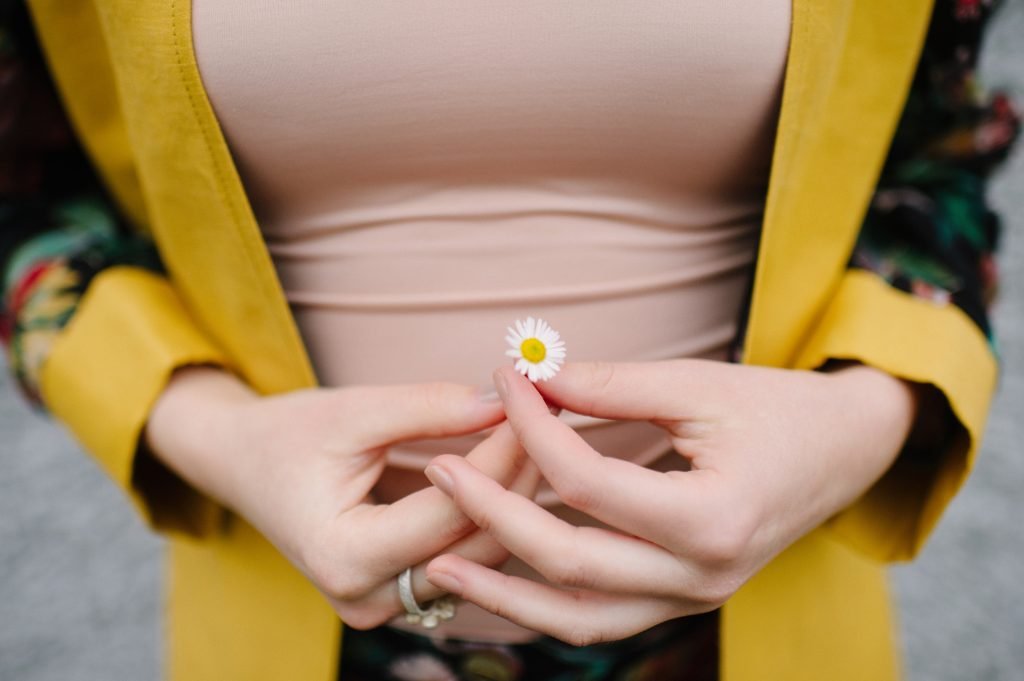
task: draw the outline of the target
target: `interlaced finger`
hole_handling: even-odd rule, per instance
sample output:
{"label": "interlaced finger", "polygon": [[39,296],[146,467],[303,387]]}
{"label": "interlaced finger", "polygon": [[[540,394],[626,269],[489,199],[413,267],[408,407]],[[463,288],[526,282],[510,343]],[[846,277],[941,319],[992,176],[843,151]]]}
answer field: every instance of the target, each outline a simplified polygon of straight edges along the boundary
{"label": "interlaced finger", "polygon": [[699,608],[664,598],[648,598],[586,590],[564,590],[523,578],[502,573],[447,553],[433,561],[427,567],[428,579],[486,610],[527,628],[579,646],[626,638],[674,617],[703,611]]}
{"label": "interlaced finger", "polygon": [[[399,573],[407,567],[427,560],[475,529],[473,522],[443,494],[433,487],[426,487],[391,504],[383,505],[363,505],[350,510],[339,518],[338,529],[339,554],[345,556],[348,562],[345,569],[364,577],[368,588]],[[528,458],[507,423],[502,423],[467,455],[479,466],[504,484],[509,484],[516,478]]]}
{"label": "interlaced finger", "polygon": [[436,457],[427,470],[435,477],[434,471],[441,469],[450,479],[456,504],[476,525],[550,581],[566,587],[591,589],[609,592],[636,593],[641,587],[645,595],[657,594],[672,598],[692,586],[693,574],[670,552],[647,541],[601,528],[575,526],[558,518],[529,499],[506,490],[458,456]]}
{"label": "interlaced finger", "polygon": [[[393,575],[381,583],[369,594],[355,603],[345,605],[350,617],[362,615],[369,618],[366,623],[376,625],[382,614],[400,613],[405,610],[398,595],[397,575]],[[471,534],[444,548],[443,552],[450,552],[481,565],[496,567],[504,563],[509,557],[509,551],[484,532],[475,529]],[[539,470],[525,455],[521,454],[522,465],[517,472],[509,488],[510,492],[530,498],[535,494],[540,478]],[[425,579],[426,564],[438,554],[434,554],[411,569],[412,592],[417,601],[422,604],[441,596],[445,593]],[[491,458],[483,455],[488,452],[476,449],[477,459],[487,461]],[[500,479],[506,474],[501,471],[496,471]]]}
{"label": "interlaced finger", "polygon": [[[504,379],[506,387],[503,396],[508,421],[531,458],[559,496],[566,504],[611,526],[663,546],[672,546],[681,532],[699,516],[703,493],[704,471],[691,471],[684,475],[670,476],[612,457],[605,457],[593,449],[577,432],[550,413],[542,397],[528,381],[514,371],[498,370],[496,380]],[[666,523],[665,518],[673,518],[673,523]]]}

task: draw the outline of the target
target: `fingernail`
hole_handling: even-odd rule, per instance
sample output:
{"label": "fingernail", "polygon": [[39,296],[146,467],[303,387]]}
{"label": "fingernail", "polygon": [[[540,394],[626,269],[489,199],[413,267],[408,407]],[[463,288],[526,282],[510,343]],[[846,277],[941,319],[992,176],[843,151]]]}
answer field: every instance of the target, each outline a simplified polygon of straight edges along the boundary
{"label": "fingernail", "polygon": [[496,403],[502,401],[497,391],[493,385],[485,385],[477,388],[476,397],[478,401],[485,403]]}
{"label": "fingernail", "polygon": [[499,371],[495,371],[493,375],[494,384],[497,392],[501,398],[503,400],[507,399],[508,393],[508,387],[507,380],[503,374]]}
{"label": "fingernail", "polygon": [[462,592],[462,586],[458,579],[449,573],[437,571],[430,571],[427,575],[427,580],[437,587],[453,595],[460,596]]}
{"label": "fingernail", "polygon": [[448,496],[452,497],[454,488],[452,479],[447,471],[436,465],[428,465],[424,471],[425,475],[432,484]]}

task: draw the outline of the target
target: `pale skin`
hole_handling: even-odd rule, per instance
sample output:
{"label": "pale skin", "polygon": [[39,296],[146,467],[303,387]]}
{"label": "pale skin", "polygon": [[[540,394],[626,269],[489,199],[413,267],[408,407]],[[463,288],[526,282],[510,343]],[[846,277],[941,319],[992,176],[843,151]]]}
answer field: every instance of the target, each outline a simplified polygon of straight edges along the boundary
{"label": "pale skin", "polygon": [[[672,618],[704,612],[720,606],[776,554],[863,494],[892,464],[915,421],[916,388],[862,364],[829,373],[762,368],[695,360],[634,364],[568,364],[554,379],[534,385],[508,368],[496,371],[494,380],[515,434],[564,503],[616,529],[570,526],[527,499],[510,494],[458,456],[438,456],[425,472],[479,527],[561,589],[506,575],[453,554],[431,560],[426,574],[429,582],[521,625],[579,646],[620,639]],[[690,463],[689,472],[655,472],[592,450],[574,431],[549,413],[544,400],[570,410],[603,418],[652,421],[666,430],[676,451]]]}
{"label": "pale skin", "polygon": [[443,593],[424,579],[425,561],[447,550],[483,565],[501,565],[509,554],[474,526],[444,494],[429,486],[392,504],[375,504],[370,493],[385,466],[384,451],[389,444],[404,440],[464,434],[498,425],[466,458],[478,470],[514,490],[532,496],[540,477],[503,419],[503,408],[493,391],[449,383],[308,389],[267,397],[259,396],[233,375],[213,367],[187,367],[176,372],[152,410],[144,434],[149,451],[188,482],[249,521],[320,590],[344,622],[357,628],[373,628],[404,612],[396,588],[397,574],[412,565],[414,593],[421,599],[433,599]]}
{"label": "pale skin", "polygon": [[[178,474],[252,523],[322,592],[345,623],[360,629],[379,626],[402,612],[395,576],[412,565],[414,593],[421,604],[448,591],[521,625],[579,646],[623,638],[666,620],[717,608],[776,554],[863,494],[891,466],[914,422],[918,400],[914,385],[862,364],[827,373],[763,368],[697,360],[639,363],[567,363],[554,379],[534,385],[508,367],[494,372],[500,400],[472,387],[445,383],[312,389],[268,397],[259,396],[230,374],[212,367],[191,367],[177,372],[151,413],[145,438],[154,455]],[[664,428],[692,470],[659,473],[595,451],[552,413],[550,405],[604,418],[648,420]],[[383,470],[385,447],[397,441],[475,432],[495,425],[493,433],[469,454],[438,456],[426,472],[433,485],[389,505],[374,504],[370,491]],[[540,471],[564,502],[614,529],[568,526],[532,501]],[[504,575],[497,570],[512,552],[559,588]]]}

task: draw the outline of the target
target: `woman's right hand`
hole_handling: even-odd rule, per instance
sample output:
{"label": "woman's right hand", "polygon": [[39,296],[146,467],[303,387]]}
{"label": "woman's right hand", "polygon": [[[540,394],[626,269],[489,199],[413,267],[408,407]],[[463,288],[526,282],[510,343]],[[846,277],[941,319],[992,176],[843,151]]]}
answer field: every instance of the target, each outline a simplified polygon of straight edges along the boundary
{"label": "woman's right hand", "polygon": [[[508,558],[508,552],[482,532],[440,491],[430,486],[388,505],[373,504],[370,492],[384,470],[386,447],[399,441],[473,433],[494,425],[505,418],[498,396],[467,386],[449,383],[309,389],[261,397],[233,375],[214,367],[187,367],[177,371],[151,411],[144,436],[152,454],[197,488],[249,520],[325,595],[344,622],[359,629],[378,626],[404,611],[397,593],[397,574],[413,565],[413,592],[421,604],[443,593],[425,580],[425,564],[437,554],[453,552],[479,564],[498,566]],[[500,483],[531,497],[540,478],[506,421],[467,455],[474,465]]]}

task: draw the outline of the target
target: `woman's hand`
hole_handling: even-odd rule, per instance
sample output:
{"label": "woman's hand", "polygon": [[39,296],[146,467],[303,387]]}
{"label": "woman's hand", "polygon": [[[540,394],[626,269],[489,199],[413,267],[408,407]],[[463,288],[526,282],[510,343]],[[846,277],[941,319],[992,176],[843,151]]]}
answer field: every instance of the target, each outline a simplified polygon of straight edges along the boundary
{"label": "woman's hand", "polygon": [[[153,409],[145,433],[151,452],[197,487],[239,513],[265,535],[324,594],[345,622],[360,629],[376,626],[403,612],[395,576],[413,565],[413,593],[423,603],[443,593],[424,579],[424,562],[444,550],[478,563],[493,566],[506,561],[508,553],[481,532],[441,493],[430,486],[389,505],[374,505],[368,496],[384,469],[386,448],[397,441],[472,433],[496,424],[504,417],[501,401],[467,386],[443,383],[393,386],[360,386],[337,389],[308,389],[262,398],[228,373],[208,366],[180,370]],[[532,495],[539,476],[505,422],[466,457],[498,484]]]}
{"label": "woman's hand", "polygon": [[[747,580],[788,545],[855,500],[885,472],[899,452],[913,421],[916,402],[912,386],[870,367],[857,365],[832,373],[774,369],[696,360],[631,364],[566,364],[554,379],[536,386],[508,368],[497,371],[494,378],[515,434],[564,503],[620,531],[570,525],[525,498],[511,493],[458,457],[440,456],[427,469],[427,474],[479,527],[561,589],[500,573],[460,556],[444,555],[428,563],[427,580],[518,624],[580,646],[627,637],[671,618],[707,611],[720,606]],[[565,409],[602,418],[652,421],[666,430],[676,451],[689,463],[690,471],[657,472],[596,452],[570,428],[549,413],[544,399]]]}

